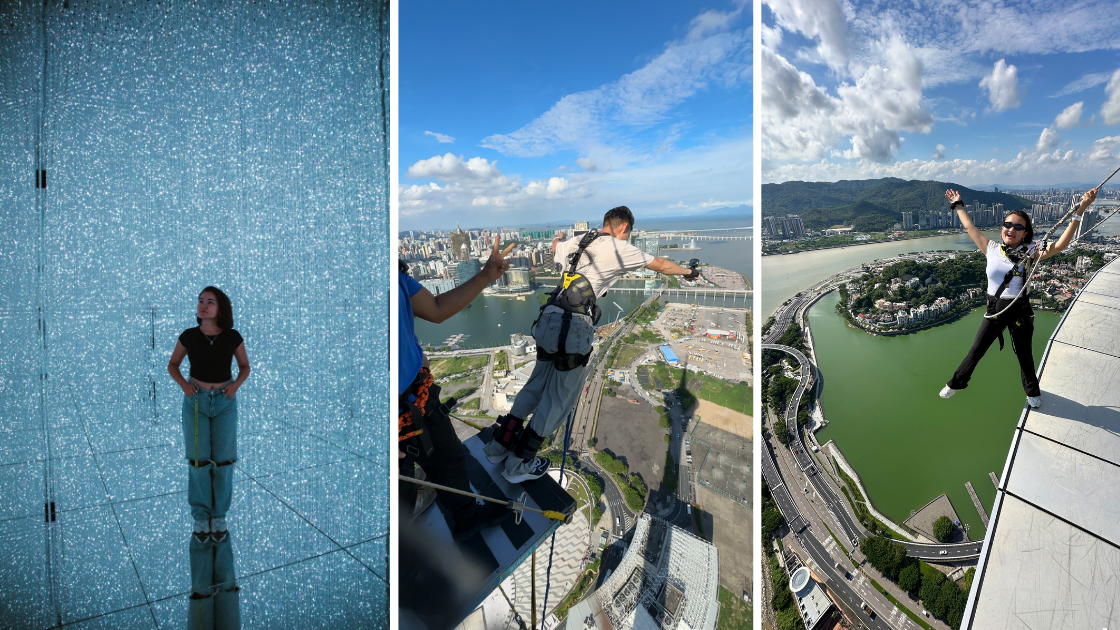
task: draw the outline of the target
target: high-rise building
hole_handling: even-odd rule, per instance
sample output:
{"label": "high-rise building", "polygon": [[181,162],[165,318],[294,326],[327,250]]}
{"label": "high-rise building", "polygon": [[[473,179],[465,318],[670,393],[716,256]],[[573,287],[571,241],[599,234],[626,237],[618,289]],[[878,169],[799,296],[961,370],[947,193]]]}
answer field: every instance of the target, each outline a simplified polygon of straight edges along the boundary
{"label": "high-rise building", "polygon": [[457,284],[461,285],[478,273],[481,269],[481,264],[479,260],[475,258],[469,258],[459,262],[456,270]]}
{"label": "high-rise building", "polygon": [[460,260],[464,260],[470,257],[470,239],[469,234],[463,231],[457,223],[456,231],[450,233],[451,249],[455,256]]}
{"label": "high-rise building", "polygon": [[642,251],[653,256],[657,256],[660,250],[659,239],[659,233],[653,232],[643,232],[636,236],[632,236],[631,241],[633,245]]}
{"label": "high-rise building", "polygon": [[805,229],[801,218],[797,215],[788,215],[791,236],[794,238],[801,238],[805,237]]}
{"label": "high-rise building", "polygon": [[904,230],[909,230],[913,228],[913,221],[912,212],[904,211],[901,213],[902,217],[902,226]]}
{"label": "high-rise building", "polygon": [[585,221],[575,221],[573,231],[576,232],[585,232],[589,231],[589,222]]}
{"label": "high-rise building", "polygon": [[507,276],[508,282],[507,286],[511,289],[527,289],[530,285],[530,271],[528,268],[514,267],[507,270],[504,275]]}
{"label": "high-rise building", "polygon": [[773,217],[762,217],[763,228],[767,236],[772,239],[778,239],[780,236]]}

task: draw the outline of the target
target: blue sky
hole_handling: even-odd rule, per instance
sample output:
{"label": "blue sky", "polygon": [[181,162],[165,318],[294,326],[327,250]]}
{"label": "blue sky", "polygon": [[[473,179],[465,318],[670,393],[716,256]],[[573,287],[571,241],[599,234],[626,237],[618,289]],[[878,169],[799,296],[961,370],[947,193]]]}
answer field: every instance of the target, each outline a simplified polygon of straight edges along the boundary
{"label": "blue sky", "polygon": [[638,216],[680,216],[751,204],[752,43],[750,3],[740,0],[719,0],[708,3],[653,2],[483,3],[421,1],[402,2],[399,12],[399,107],[400,229],[453,228],[457,221],[464,226],[510,226],[601,217],[612,206],[628,205]]}
{"label": "blue sky", "polygon": [[1099,182],[1120,163],[1120,17],[1115,2],[1015,2],[923,0],[904,2],[857,2],[830,0],[769,0],[764,2],[759,70],[762,89],[762,181],[829,181],[893,176],[911,179],[934,179],[970,185],[1040,185],[1071,182]]}

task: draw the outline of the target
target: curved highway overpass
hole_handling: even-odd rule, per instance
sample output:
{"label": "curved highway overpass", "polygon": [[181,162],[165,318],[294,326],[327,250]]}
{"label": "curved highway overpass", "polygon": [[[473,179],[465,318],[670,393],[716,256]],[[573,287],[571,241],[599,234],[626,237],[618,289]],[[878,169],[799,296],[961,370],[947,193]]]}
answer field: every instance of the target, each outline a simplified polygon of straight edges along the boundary
{"label": "curved highway overpass", "polygon": [[[809,388],[816,366],[801,352],[791,347],[768,343],[762,346],[763,350],[776,350],[792,355],[799,362],[801,377],[798,386],[785,411],[785,421],[789,437],[789,445],[799,466],[842,528],[852,546],[858,546],[859,539],[868,536],[867,532],[852,513],[850,503],[836,495],[802,442],[797,426],[797,412],[802,396]],[[908,556],[930,561],[960,561],[978,558],[981,550],[981,542],[942,544],[917,543],[912,541],[898,540],[906,548]],[[811,294],[790,303],[802,300],[806,303],[815,297]]]}

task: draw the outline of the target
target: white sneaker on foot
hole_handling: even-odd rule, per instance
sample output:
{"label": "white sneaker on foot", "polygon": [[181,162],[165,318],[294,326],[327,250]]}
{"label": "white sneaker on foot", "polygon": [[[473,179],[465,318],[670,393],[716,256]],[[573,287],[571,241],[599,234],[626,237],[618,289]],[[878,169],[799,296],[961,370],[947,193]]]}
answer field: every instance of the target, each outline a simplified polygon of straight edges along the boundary
{"label": "white sneaker on foot", "polygon": [[215,517],[210,519],[210,528],[212,533],[217,534],[223,534],[227,532],[227,523],[225,517]]}
{"label": "white sneaker on foot", "polygon": [[940,391],[940,397],[947,399],[954,395],[958,390],[952,389],[947,385]]}
{"label": "white sneaker on foot", "polygon": [[522,482],[539,478],[546,474],[550,466],[549,460],[543,457],[534,457],[534,460],[528,465],[522,464],[514,468],[516,472],[512,474],[507,470],[503,469],[501,474],[505,479],[511,483],[517,484]]}
{"label": "white sneaker on foot", "polygon": [[1027,401],[1030,407],[1035,408],[1039,408],[1041,404],[1041,396],[1033,396],[1035,397],[1028,396]]}

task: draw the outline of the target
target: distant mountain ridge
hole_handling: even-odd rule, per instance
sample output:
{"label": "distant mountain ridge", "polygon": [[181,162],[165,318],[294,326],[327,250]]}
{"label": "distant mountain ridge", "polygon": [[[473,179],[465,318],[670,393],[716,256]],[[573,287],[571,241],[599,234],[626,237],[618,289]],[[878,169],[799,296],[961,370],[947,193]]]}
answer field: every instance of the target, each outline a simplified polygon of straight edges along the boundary
{"label": "distant mountain ridge", "polygon": [[924,212],[938,211],[947,204],[944,195],[944,190],[951,188],[960,192],[966,205],[976,200],[983,204],[1003,203],[1005,210],[1030,208],[1032,202],[1012,194],[975,190],[955,183],[924,180],[903,180],[896,177],[868,180],[843,180],[836,182],[806,182],[796,181],[762,185],[762,217],[778,217],[793,214],[800,216],[806,228],[818,230],[841,224],[852,225],[859,231],[882,231],[901,221],[901,211]]}

